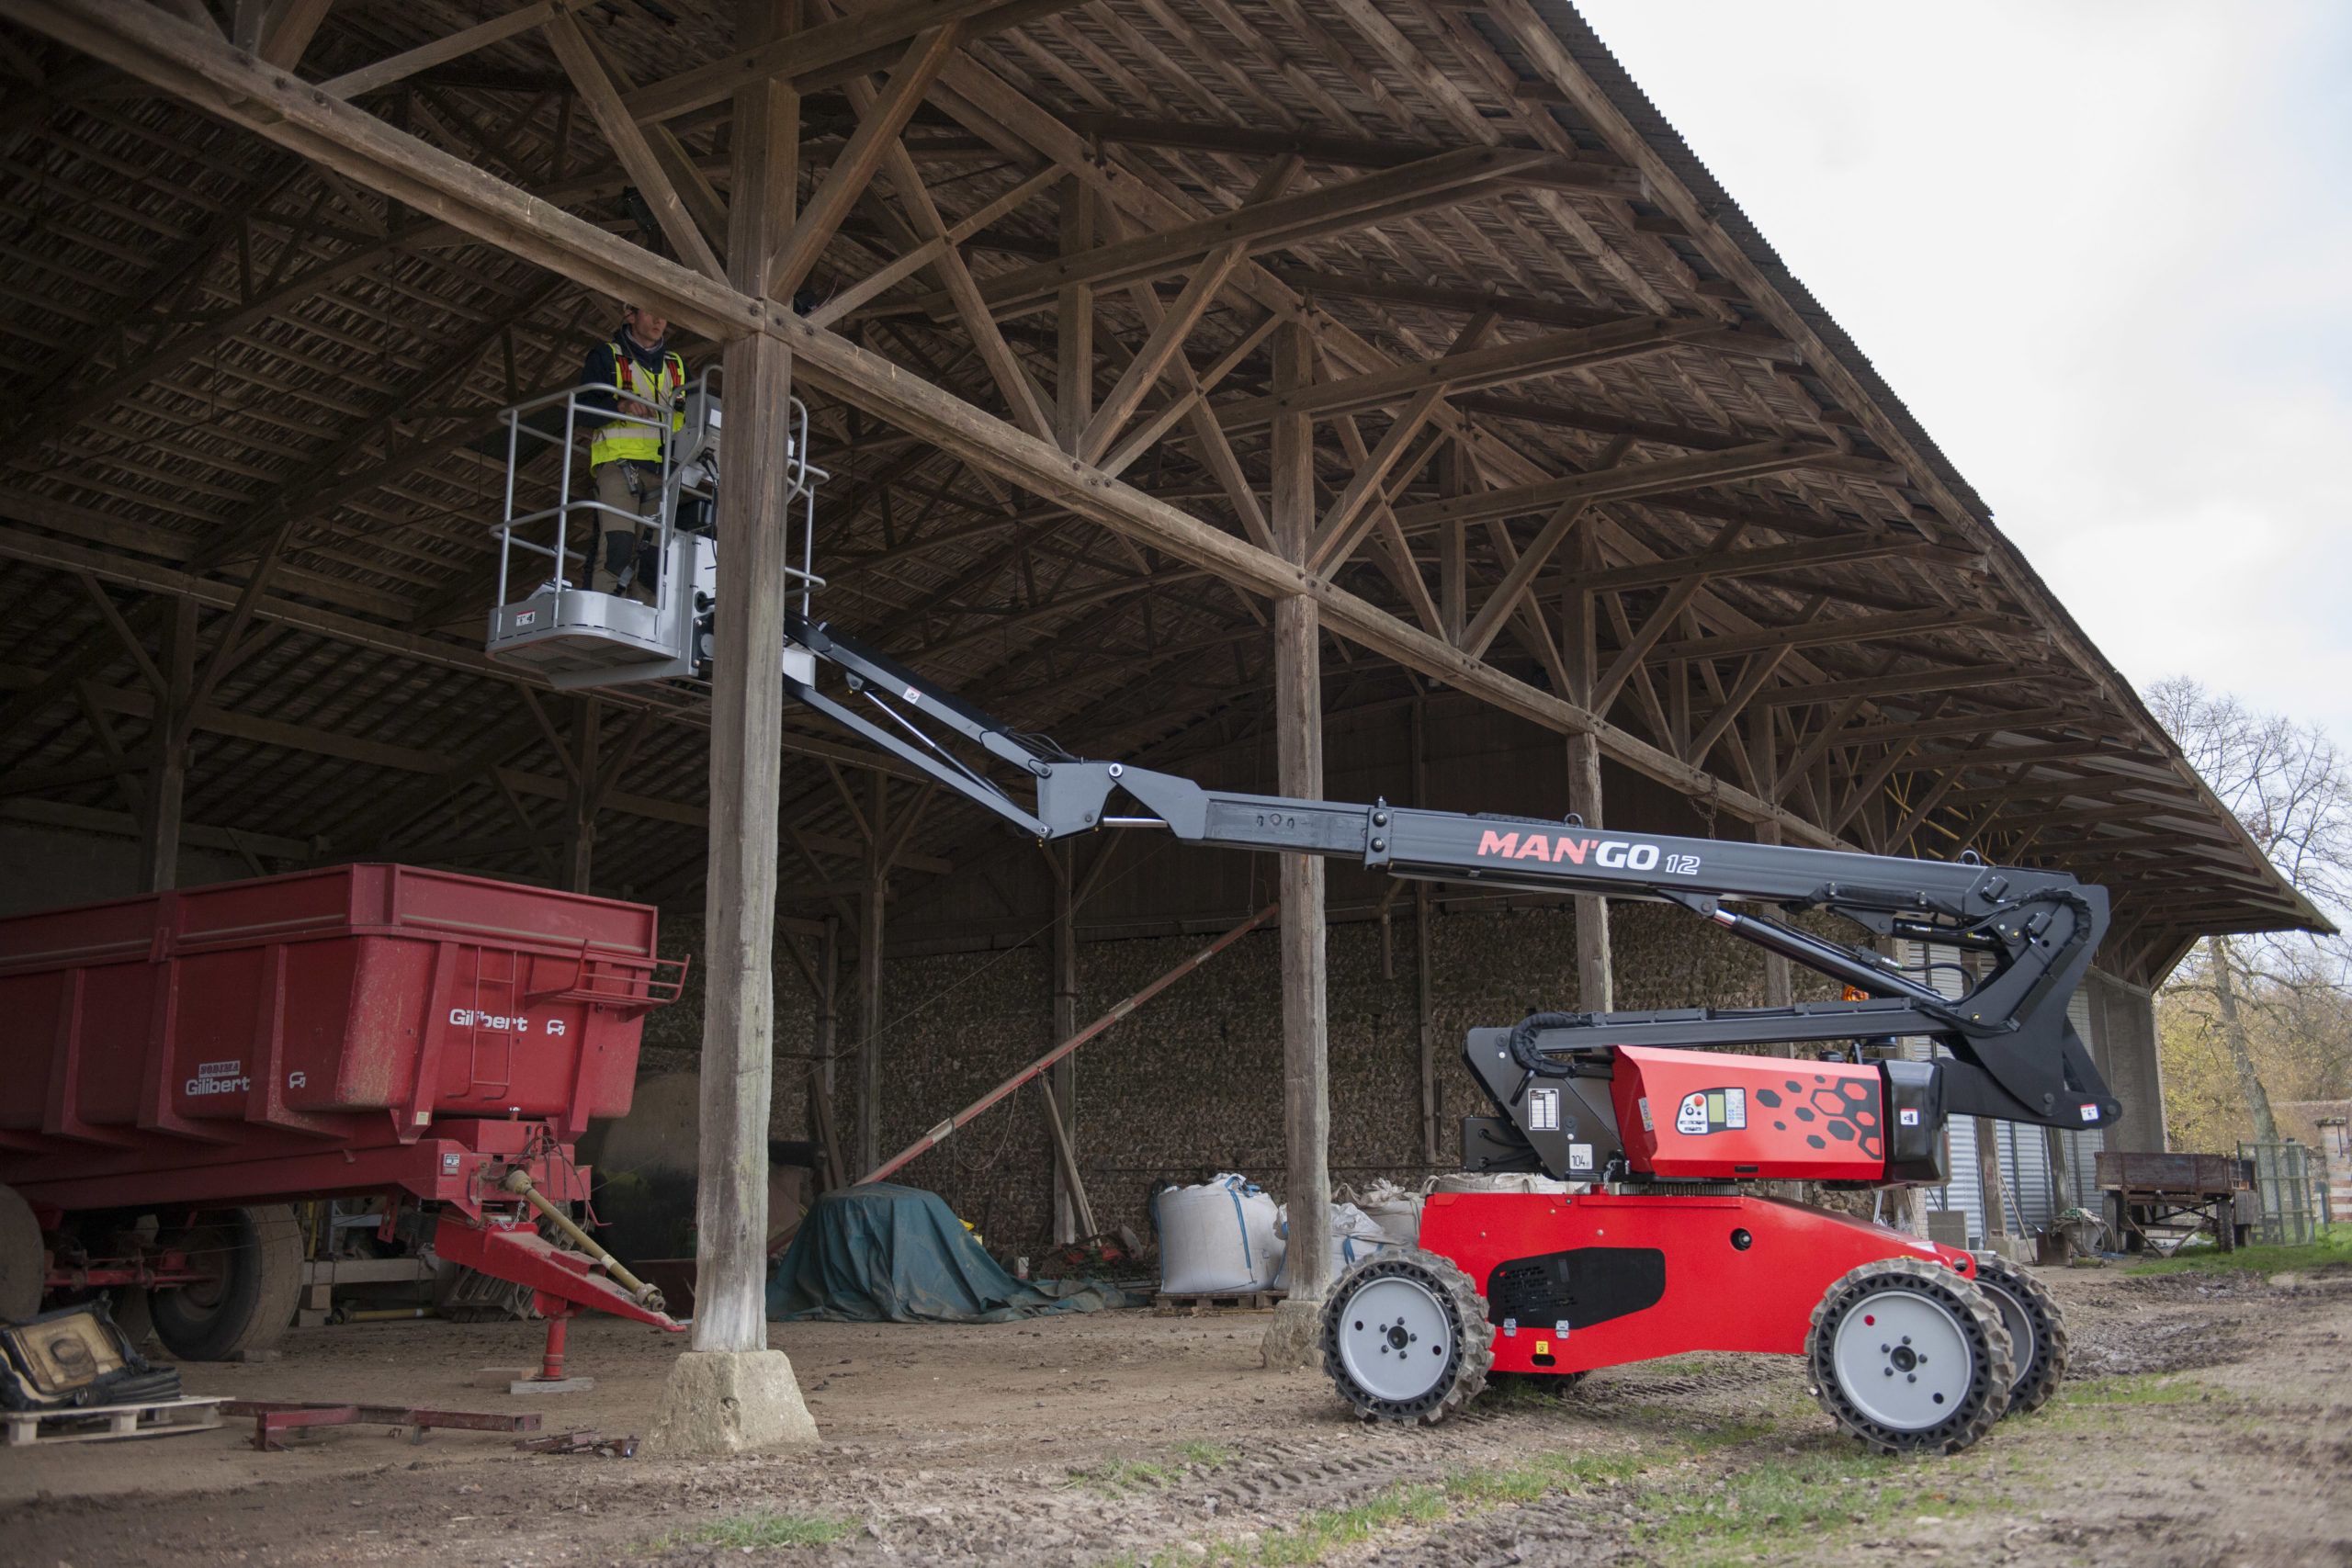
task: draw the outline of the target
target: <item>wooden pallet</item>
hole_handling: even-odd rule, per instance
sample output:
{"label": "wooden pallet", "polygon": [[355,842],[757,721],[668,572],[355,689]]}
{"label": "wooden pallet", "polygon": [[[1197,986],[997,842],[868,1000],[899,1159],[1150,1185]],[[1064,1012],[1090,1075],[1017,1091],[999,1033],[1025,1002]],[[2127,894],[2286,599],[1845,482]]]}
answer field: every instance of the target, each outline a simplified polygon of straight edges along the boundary
{"label": "wooden pallet", "polygon": [[[167,1401],[117,1405],[29,1411],[0,1411],[0,1424],[6,1427],[5,1447],[18,1447],[113,1440],[217,1429],[221,1424],[222,1398],[186,1397]],[[101,1430],[82,1430],[92,1423],[102,1423]]]}
{"label": "wooden pallet", "polygon": [[1159,1293],[1153,1298],[1156,1311],[1200,1314],[1211,1310],[1270,1310],[1287,1296],[1285,1290],[1234,1292]]}

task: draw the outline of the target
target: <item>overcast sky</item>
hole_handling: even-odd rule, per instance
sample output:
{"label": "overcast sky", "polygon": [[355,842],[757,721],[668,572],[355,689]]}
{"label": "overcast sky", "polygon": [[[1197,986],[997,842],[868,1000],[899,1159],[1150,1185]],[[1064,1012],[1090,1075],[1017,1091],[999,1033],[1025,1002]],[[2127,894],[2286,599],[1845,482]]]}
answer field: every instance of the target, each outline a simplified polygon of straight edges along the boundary
{"label": "overcast sky", "polygon": [[1903,399],[2111,661],[2137,684],[2179,671],[2352,739],[2352,4],[2128,1],[1928,6],[1860,0],[1577,0],[1602,40]]}

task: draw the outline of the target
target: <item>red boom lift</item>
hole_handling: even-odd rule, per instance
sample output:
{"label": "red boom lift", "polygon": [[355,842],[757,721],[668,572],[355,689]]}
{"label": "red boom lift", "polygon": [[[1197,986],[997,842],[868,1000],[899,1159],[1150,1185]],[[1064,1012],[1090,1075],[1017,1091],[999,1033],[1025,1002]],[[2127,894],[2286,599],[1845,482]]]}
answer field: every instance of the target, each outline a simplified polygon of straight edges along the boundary
{"label": "red boom lift", "polygon": [[[2064,1375],[2068,1344],[2056,1303],[2030,1276],[2008,1265],[1824,1209],[1751,1195],[1742,1183],[1793,1179],[1856,1189],[1941,1183],[1945,1119],[1956,1112],[2070,1129],[2105,1125],[2121,1114],[2066,1018],[2066,1006],[2109,924],[2106,892],[2062,872],[1589,829],[1575,818],[1550,821],[1210,791],[1178,776],[1078,758],[997,722],[888,659],[817,624],[789,619],[788,694],[1040,840],[1115,827],[1163,829],[1188,844],[1349,857],[1396,876],[1666,902],[1839,982],[1848,999],[1774,1008],[1533,1015],[1510,1027],[1470,1031],[1463,1058],[1496,1112],[1464,1121],[1465,1169],[1540,1172],[1584,1191],[1435,1194],[1426,1205],[1418,1250],[1360,1262],[1337,1281],[1323,1305],[1323,1358],[1342,1398],[1367,1418],[1435,1422],[1473,1397],[1496,1371],[1572,1382],[1591,1369],[1701,1349],[1804,1354],[1823,1406],[1852,1436],[1885,1450],[1959,1450],[2007,1411],[2038,1407]],[[1957,1000],[1872,951],[1826,940],[1762,911],[1828,910],[1882,936],[1910,938],[1971,955],[1972,985]],[[1947,1054],[1914,1062],[1886,1050],[1897,1037],[1933,1039]],[[1714,1048],[1781,1043],[1810,1048],[1819,1058],[1736,1055]],[[1029,806],[989,777],[991,768],[1021,777]],[[1110,815],[1115,795],[1144,814]]]}

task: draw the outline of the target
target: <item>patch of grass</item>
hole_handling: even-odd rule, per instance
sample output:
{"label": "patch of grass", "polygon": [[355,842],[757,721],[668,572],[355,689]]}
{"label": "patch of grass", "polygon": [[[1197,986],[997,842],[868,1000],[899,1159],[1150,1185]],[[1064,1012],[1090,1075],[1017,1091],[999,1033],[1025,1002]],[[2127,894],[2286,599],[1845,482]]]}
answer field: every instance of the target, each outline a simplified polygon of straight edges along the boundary
{"label": "patch of grass", "polygon": [[2060,1402],[2087,1407],[2186,1404],[2211,1400],[2214,1390],[2189,1378],[2159,1374],[2138,1374],[2086,1381],[2065,1388],[2059,1396]]}
{"label": "patch of grass", "polygon": [[1473,1505],[1531,1503],[1554,1491],[1588,1488],[1605,1482],[1630,1479],[1659,1462],[1659,1456],[1645,1450],[1600,1455],[1541,1454],[1513,1466],[1454,1473],[1445,1483],[1448,1496]]}
{"label": "patch of grass", "polygon": [[1779,1456],[1743,1468],[1704,1486],[1678,1485],[1646,1489],[1634,1497],[1634,1538],[1654,1560],[1671,1568],[1706,1568],[1751,1560],[1759,1555],[1802,1549],[1809,1538],[1854,1527],[1919,1517],[1950,1517],[1973,1508],[1951,1474],[1919,1461],[1886,1458],[1845,1446]]}
{"label": "patch of grass", "polygon": [[1219,1468],[1230,1461],[1233,1456],[1232,1450],[1221,1444],[1206,1439],[1193,1439],[1176,1443],[1172,1451],[1182,1461],[1212,1469]]}
{"label": "patch of grass", "polygon": [[[1607,1453],[1537,1453],[1510,1466],[1457,1472],[1437,1485],[1413,1483],[1394,1485],[1351,1507],[1310,1510],[1287,1529],[1272,1530],[1250,1542],[1203,1539],[1160,1551],[1148,1560],[1151,1568],[1178,1568],[1204,1562],[1244,1568],[1277,1568],[1317,1562],[1331,1552],[1399,1524],[1429,1524],[1450,1516],[1468,1517],[1566,1490],[1587,1491],[1622,1484],[1663,1466],[1690,1463],[1718,1450],[1768,1435],[1770,1423],[1728,1422],[1714,1427],[1680,1427],[1672,1435],[1638,1449]],[[1122,1461],[1081,1478],[1095,1482]],[[1142,1563],[1141,1558],[1114,1559],[1117,1568]],[[1216,1446],[1186,1444],[1177,1446],[1177,1452]]]}
{"label": "patch of grass", "polygon": [[1293,1528],[1271,1533],[1245,1553],[1237,1551],[1227,1561],[1270,1565],[1308,1564],[1317,1562],[1333,1549],[1360,1541],[1386,1527],[1399,1523],[1431,1523],[1448,1512],[1444,1489],[1432,1485],[1408,1484],[1390,1488],[1362,1503],[1346,1508],[1314,1509],[1303,1515]]}
{"label": "patch of grass", "polygon": [[2047,1421],[2061,1427],[2114,1427],[2129,1423],[2149,1408],[2193,1404],[2236,1405],[2239,1397],[2188,1377],[2152,1373],[2119,1376],[2068,1384],[2039,1412],[2022,1419],[2036,1423]]}
{"label": "patch of grass", "polygon": [[725,1548],[763,1548],[826,1545],[846,1535],[853,1529],[852,1522],[830,1517],[770,1513],[743,1516],[718,1520],[696,1529],[686,1539],[695,1544],[716,1545]]}
{"label": "patch of grass", "polygon": [[2285,1271],[2303,1272],[2333,1265],[2352,1265],[2352,1223],[2324,1227],[2317,1242],[2301,1247],[2255,1245],[2224,1253],[2215,1247],[2190,1247],[2173,1258],[2150,1260],[2126,1269],[2123,1272],[2135,1277],[2172,1273],[2249,1271],[2267,1275]]}
{"label": "patch of grass", "polygon": [[1175,1478],[1174,1472],[1165,1466],[1143,1461],[1133,1461],[1108,1455],[1099,1467],[1091,1471],[1072,1471],[1071,1478],[1112,1497],[1123,1496],[1129,1489],[1161,1488]]}

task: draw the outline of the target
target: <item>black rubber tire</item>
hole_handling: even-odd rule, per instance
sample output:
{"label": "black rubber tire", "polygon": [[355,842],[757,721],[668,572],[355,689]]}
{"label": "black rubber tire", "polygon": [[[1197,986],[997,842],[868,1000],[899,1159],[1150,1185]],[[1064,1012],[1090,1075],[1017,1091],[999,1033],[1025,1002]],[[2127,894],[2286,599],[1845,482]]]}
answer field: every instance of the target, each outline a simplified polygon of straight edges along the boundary
{"label": "black rubber tire", "polygon": [[[1472,1279],[1450,1259],[1424,1249],[1380,1253],[1351,1268],[1330,1290],[1324,1303],[1322,1346],[1324,1364],[1341,1397],[1363,1417],[1404,1425],[1438,1424],[1483,1392],[1493,1363],[1493,1332],[1487,1320],[1487,1305]],[[1425,1395],[1401,1402],[1384,1399],[1363,1387],[1348,1373],[1340,1346],[1351,1302],[1359,1290],[1382,1279],[1408,1277],[1430,1291],[1447,1317],[1451,1340],[1445,1370]]]}
{"label": "black rubber tire", "polygon": [[[2053,1395],[2063,1380],[2070,1361],[2070,1340],[2059,1303],[2030,1272],[1994,1254],[1977,1254],[1978,1287],[1994,1302],[2010,1333],[2016,1371],[2004,1416],[2036,1411]],[[2023,1337],[2018,1334],[2019,1319],[2029,1332]]]}
{"label": "black rubber tire", "polygon": [[[1813,1313],[1805,1351],[1815,1399],[1844,1432],[1882,1453],[1962,1451],[1983,1437],[2006,1411],[2015,1373],[2008,1335],[1992,1301],[1968,1280],[1942,1265],[1910,1258],[1891,1258],[1858,1267],[1830,1286]],[[1890,1289],[1925,1296],[1951,1314],[1970,1344],[1973,1363],[1969,1387],[1949,1417],[1932,1427],[1911,1430],[1884,1427],[1865,1414],[1840,1385],[1832,1354],[1838,1331],[1848,1313],[1867,1298]]]}
{"label": "black rubber tire", "polygon": [[190,1226],[164,1239],[164,1245],[185,1247],[200,1268],[218,1269],[210,1281],[152,1292],[151,1313],[156,1337],[170,1355],[186,1361],[232,1360],[243,1351],[273,1346],[290,1323],[300,1294],[302,1236],[290,1207],[280,1204],[206,1213]]}
{"label": "black rubber tire", "polygon": [[0,1321],[20,1321],[35,1315],[40,1310],[46,1274],[46,1260],[40,1228],[28,1201],[12,1189],[0,1186]]}

